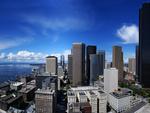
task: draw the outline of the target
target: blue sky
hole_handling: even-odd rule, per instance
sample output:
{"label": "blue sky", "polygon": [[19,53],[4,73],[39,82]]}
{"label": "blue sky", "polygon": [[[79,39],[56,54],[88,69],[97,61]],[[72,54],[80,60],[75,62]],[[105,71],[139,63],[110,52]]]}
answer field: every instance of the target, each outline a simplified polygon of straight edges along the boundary
{"label": "blue sky", "polygon": [[18,58],[23,59],[29,58],[30,59],[36,59],[43,58],[47,55],[56,55],[64,54],[67,56],[71,47],[73,42],[83,42],[87,45],[90,44],[97,45],[98,49],[102,49],[106,51],[106,55],[107,60],[111,61],[111,53],[113,45],[119,45],[123,47],[125,62],[129,56],[134,58],[135,46],[138,41],[138,16],[140,6],[141,7],[142,3],[150,0],[86,0],[0,0],[0,58],[1,60],[5,58],[13,60]]}

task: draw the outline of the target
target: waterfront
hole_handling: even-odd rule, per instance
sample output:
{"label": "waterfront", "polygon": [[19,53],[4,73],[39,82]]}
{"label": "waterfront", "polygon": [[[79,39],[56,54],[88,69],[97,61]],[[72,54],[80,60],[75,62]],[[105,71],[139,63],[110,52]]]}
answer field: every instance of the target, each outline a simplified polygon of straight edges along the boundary
{"label": "waterfront", "polygon": [[32,68],[35,66],[33,66],[28,63],[0,63],[0,82],[2,82],[10,80],[15,80],[17,76],[21,76],[28,75],[32,72]]}

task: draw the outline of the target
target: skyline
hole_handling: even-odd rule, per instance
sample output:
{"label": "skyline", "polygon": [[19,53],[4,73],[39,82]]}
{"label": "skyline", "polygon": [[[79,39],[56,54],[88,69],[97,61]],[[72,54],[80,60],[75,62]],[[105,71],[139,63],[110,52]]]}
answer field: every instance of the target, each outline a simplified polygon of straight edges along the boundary
{"label": "skyline", "polygon": [[61,54],[67,55],[70,51],[73,42],[82,42],[88,45],[96,45],[99,50],[106,50],[106,60],[111,61],[112,59],[112,45],[118,45],[123,47],[124,57],[124,61],[126,62],[128,57],[135,57],[135,46],[138,41],[138,25],[139,9],[146,0],[132,1],[127,0],[109,1],[110,2],[102,0],[103,1],[94,0],[96,1],[85,0],[81,1],[77,0],[61,0],[63,1],[55,0],[46,0],[44,3],[42,0],[38,0],[36,3],[35,0],[25,1],[27,0],[21,1],[17,0],[13,1],[10,0],[0,1],[0,25],[0,60],[1,62],[5,56],[13,60],[19,58],[28,59],[26,58],[31,58],[35,59],[44,58],[48,55],[53,55],[57,56]]}

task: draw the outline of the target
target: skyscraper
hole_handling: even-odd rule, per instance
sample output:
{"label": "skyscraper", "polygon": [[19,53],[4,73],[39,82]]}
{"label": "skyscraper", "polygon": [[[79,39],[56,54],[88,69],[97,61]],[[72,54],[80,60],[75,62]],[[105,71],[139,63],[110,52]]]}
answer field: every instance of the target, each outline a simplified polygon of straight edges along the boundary
{"label": "skyscraper", "polygon": [[118,89],[118,70],[114,68],[109,68],[111,69],[104,69],[104,91],[106,91],[106,93],[114,92],[114,91]]}
{"label": "skyscraper", "polygon": [[135,75],[135,74],[136,68],[135,70],[136,66],[136,62],[135,58],[129,58],[128,60],[128,64],[129,72],[130,72]]}
{"label": "skyscraper", "polygon": [[120,82],[123,81],[124,77],[123,79],[123,56],[122,47],[118,46],[113,46],[113,57],[112,62],[113,68],[114,66],[117,70],[118,68],[118,79]]}
{"label": "skyscraper", "polygon": [[73,43],[72,54],[73,52],[73,86],[78,86],[79,84],[79,86],[84,84],[85,80],[85,44],[81,43]]}
{"label": "skyscraper", "polygon": [[57,64],[57,57],[53,56],[49,56],[47,57],[46,58],[46,72],[50,72],[49,73],[57,75],[57,67],[58,69]]}
{"label": "skyscraper", "polygon": [[99,62],[99,55],[95,54],[90,54],[90,85],[93,85],[94,83],[94,81],[96,81],[99,75],[99,69],[100,71]]}
{"label": "skyscraper", "polygon": [[72,78],[73,70],[73,60],[72,55],[68,55],[68,77],[71,82],[72,82]]}
{"label": "skyscraper", "polygon": [[90,54],[96,54],[96,46],[92,45],[88,45],[90,46],[87,46],[86,55],[86,72],[87,84],[89,84],[90,80]]}
{"label": "skyscraper", "polygon": [[61,65],[64,71],[65,68],[65,57],[66,56],[62,55],[60,57],[60,67]]}
{"label": "skyscraper", "polygon": [[140,80],[139,79],[139,47],[140,46],[136,45],[136,79],[139,83]]}
{"label": "skyscraper", "polygon": [[148,88],[150,88],[150,38],[149,40],[150,36],[150,3],[144,3],[141,9],[140,10],[139,26],[139,58],[140,56],[139,61],[139,67],[138,67],[140,71],[140,81],[143,87]]}
{"label": "skyscraper", "polygon": [[97,52],[97,53],[99,57],[98,56],[99,60],[98,58],[99,66],[99,73],[97,74],[102,75],[104,74],[105,62],[105,51],[101,51],[103,50]]}

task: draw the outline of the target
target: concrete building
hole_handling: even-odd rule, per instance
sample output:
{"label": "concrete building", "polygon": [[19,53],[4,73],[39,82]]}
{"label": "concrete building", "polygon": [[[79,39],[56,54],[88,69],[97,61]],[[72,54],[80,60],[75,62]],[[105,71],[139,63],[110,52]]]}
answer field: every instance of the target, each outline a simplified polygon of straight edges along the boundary
{"label": "concrete building", "polygon": [[118,113],[128,111],[126,110],[130,109],[131,105],[130,107],[131,102],[130,104],[131,96],[131,94],[129,93],[125,93],[121,91],[115,91],[117,92],[112,92],[109,94],[108,101],[111,107]]}
{"label": "concrete building", "polygon": [[[88,111],[92,111],[90,113],[106,113],[107,99],[107,94],[103,92],[103,91],[98,88],[100,87],[88,86],[84,86],[80,87],[73,87],[69,90],[67,91],[68,105],[67,103],[68,109],[67,107],[68,111],[73,107],[73,104],[76,104],[89,103],[91,107],[89,109],[89,106],[87,111],[89,113]],[[81,105],[80,106],[79,104],[80,108],[82,108]],[[79,110],[83,112],[81,109]],[[86,111],[85,109],[84,111]],[[71,111],[70,113],[72,113]]]}
{"label": "concrete building", "polygon": [[96,46],[92,45],[88,45],[86,49],[86,71],[87,83],[89,86],[90,82],[90,78],[91,73],[90,70],[91,72],[90,68],[90,64],[91,66],[90,61],[90,55],[92,54],[96,54]]}
{"label": "concrete building", "polygon": [[97,113],[98,112],[97,103],[98,103],[97,99],[97,95],[92,91],[87,91],[86,94],[89,100],[89,102],[91,106],[91,113]]}
{"label": "concrete building", "polygon": [[98,101],[98,113],[107,113],[107,94],[105,92],[101,91],[95,91],[93,92],[97,95]]}
{"label": "concrete building", "polygon": [[46,58],[46,72],[56,75],[57,75],[57,70],[58,66],[57,68],[58,64],[57,57],[53,56],[49,56],[47,57]]}
{"label": "concrete building", "polygon": [[71,82],[72,82],[73,76],[72,78],[73,74],[73,56],[72,55],[68,55],[68,77]]}
{"label": "concrete building", "polygon": [[82,86],[84,84],[85,80],[85,44],[81,43],[73,43],[72,53],[73,55],[73,86]]}
{"label": "concrete building", "polygon": [[128,64],[129,72],[133,74],[134,76],[136,72],[136,59],[134,58],[129,58],[128,60]]}
{"label": "concrete building", "polygon": [[21,89],[23,85],[23,82],[15,82],[10,84],[10,88],[11,90],[15,90],[16,91]]}
{"label": "concrete building", "polygon": [[55,108],[56,110],[55,106],[56,104],[54,100],[54,95],[55,91],[53,90],[48,90],[50,89],[45,90],[41,89],[42,90],[38,89],[35,93],[35,103],[36,113],[55,113]]}
{"label": "concrete building", "polygon": [[77,99],[75,94],[74,91],[67,91],[67,99],[68,103],[76,103]]}
{"label": "concrete building", "polygon": [[107,93],[113,92],[118,89],[118,70],[114,68],[109,68],[111,69],[104,69],[104,91]]}
{"label": "concrete building", "polygon": [[124,66],[123,60],[123,56],[122,47],[120,46],[113,46],[113,53],[112,66],[117,69],[118,69],[118,78],[119,82],[123,81],[124,80],[123,75],[123,64]]}
{"label": "concrete building", "polygon": [[87,102],[87,97],[84,91],[79,91],[77,94],[78,100],[81,104],[82,103]]}

